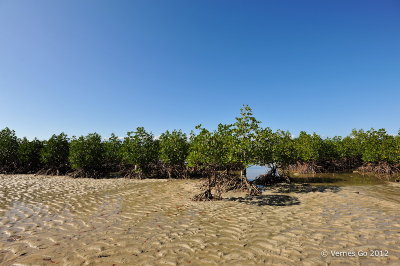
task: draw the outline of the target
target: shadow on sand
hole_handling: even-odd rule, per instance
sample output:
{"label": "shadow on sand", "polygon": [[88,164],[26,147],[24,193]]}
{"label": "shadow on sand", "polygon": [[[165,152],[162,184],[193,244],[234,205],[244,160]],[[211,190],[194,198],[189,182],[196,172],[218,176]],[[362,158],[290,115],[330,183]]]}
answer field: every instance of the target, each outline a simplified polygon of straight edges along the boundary
{"label": "shadow on sand", "polygon": [[307,184],[295,184],[291,183],[293,184],[282,184],[276,185],[269,187],[265,187],[265,190],[271,190],[275,193],[301,193],[320,192],[332,192],[336,193],[340,191],[341,189],[340,187],[336,186],[314,186]]}
{"label": "shadow on sand", "polygon": [[284,195],[262,195],[260,196],[236,197],[227,198],[226,200],[231,201],[236,201],[242,203],[253,205],[262,206],[268,205],[269,206],[286,206],[299,205],[300,203],[299,199],[296,197]]}
{"label": "shadow on sand", "polygon": [[318,177],[289,177],[290,181],[293,183],[331,183],[335,183],[344,181],[345,180],[340,178],[336,178],[328,177],[330,178]]}
{"label": "shadow on sand", "polygon": [[[297,197],[286,195],[262,195],[258,196],[234,197],[224,199],[230,201],[236,201],[242,203],[253,205],[262,206],[268,205],[269,206],[286,206],[299,205],[300,201]],[[320,192],[322,193],[327,192],[331,192],[335,193],[340,192],[341,188],[337,186],[322,185],[320,186],[313,186],[309,184],[297,183],[292,183],[288,184],[284,183],[280,183],[274,185],[262,187],[263,186],[259,186],[260,189],[265,191],[266,190],[270,191],[273,193],[301,193]]]}

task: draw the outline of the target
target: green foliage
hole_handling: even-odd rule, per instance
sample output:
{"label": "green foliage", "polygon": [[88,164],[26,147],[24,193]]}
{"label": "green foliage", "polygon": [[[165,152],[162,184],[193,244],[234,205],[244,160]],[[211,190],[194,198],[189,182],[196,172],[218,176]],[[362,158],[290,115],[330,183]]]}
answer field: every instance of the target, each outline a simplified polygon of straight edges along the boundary
{"label": "green foliage", "polygon": [[190,139],[190,151],[187,159],[188,165],[192,167],[195,166],[199,168],[206,169],[214,169],[227,167],[231,161],[230,158],[230,152],[226,136],[229,126],[224,125],[220,124],[218,131],[211,132],[204,128],[201,128],[201,124],[195,128],[201,131],[196,135],[192,133]]}
{"label": "green foliage", "polygon": [[146,132],[143,127],[139,127],[133,132],[128,132],[128,134],[125,138],[121,149],[123,161],[128,164],[135,165],[139,166],[142,171],[146,172],[151,164],[157,163],[159,156],[159,142],[155,140],[153,134]]}
{"label": "green foliage", "polygon": [[319,158],[319,152],[322,146],[322,139],[316,134],[310,135],[303,131],[301,131],[299,135],[294,141],[294,147],[296,156],[296,160],[300,162],[316,162]]}
{"label": "green foliage", "polygon": [[252,109],[248,105],[244,105],[241,109],[240,116],[236,118],[236,121],[233,125],[233,143],[231,143],[232,153],[232,161],[234,161],[238,164],[242,165],[242,168],[246,168],[250,165],[255,163],[255,157],[256,143],[255,141],[260,122],[253,116]]}
{"label": "green foliage", "polygon": [[339,158],[339,148],[341,144],[342,140],[341,137],[335,137],[331,138],[321,139],[321,143],[319,147],[319,156],[318,160],[323,162],[326,161],[331,161],[335,160]]}
{"label": "green foliage", "polygon": [[362,155],[362,147],[360,137],[359,139],[356,135],[352,135],[346,137],[342,139],[338,146],[338,157],[343,159],[350,160],[361,159]]}
{"label": "green foliage", "polygon": [[348,169],[360,166],[364,163],[372,165],[385,163],[391,167],[398,169],[395,164],[400,164],[400,130],[397,136],[390,135],[383,129],[355,130],[347,137],[336,137],[323,139],[317,134],[308,134],[302,131],[297,138],[293,138],[289,132],[280,130],[275,132],[268,128],[261,128],[260,123],[253,115],[252,109],[245,104],[240,111],[240,115],[233,124],[219,124],[217,130],[210,131],[200,126],[196,127],[198,134],[191,133],[189,143],[186,135],[179,130],[167,131],[157,140],[142,127],[138,127],[135,132],[129,132],[122,143],[113,133],[107,141],[102,141],[101,137],[96,133],[73,139],[70,145],[66,134],[54,135],[48,140],[44,142],[35,139],[31,141],[25,138],[20,140],[16,137],[15,132],[7,128],[0,131],[0,172],[33,172],[42,168],[49,169],[48,173],[68,172],[70,162],[73,169],[80,169],[86,171],[117,171],[123,169],[123,164],[138,166],[141,174],[149,171],[160,161],[170,173],[175,169],[183,170],[186,165],[202,169],[214,170],[244,169],[252,164],[267,165],[274,169],[278,167],[285,168],[294,165],[305,165],[310,164],[316,166],[320,169]]}
{"label": "green foliage", "polygon": [[96,133],[92,133],[82,137],[72,139],[70,146],[69,160],[72,168],[82,170],[86,172],[102,172],[104,168],[105,158],[105,146],[102,140],[100,135]]}
{"label": "green foliage", "polygon": [[274,154],[276,145],[278,140],[277,139],[277,134],[276,134],[269,128],[258,129],[257,134],[255,140],[255,147],[254,154],[256,163],[260,165],[267,165],[269,166],[275,163],[274,158]]}
{"label": "green foliage", "polygon": [[362,157],[363,161],[368,162],[374,162],[372,163],[383,162],[394,163],[399,162],[399,150],[397,146],[396,137],[394,136],[388,135],[385,129],[373,130],[375,129],[371,129],[365,132],[362,131],[358,132],[358,136],[361,140],[362,148]]}
{"label": "green foliage", "polygon": [[159,140],[160,150],[160,158],[161,162],[167,165],[172,166],[183,166],[188,155],[189,149],[189,145],[186,134],[179,131],[175,130],[171,132],[167,131],[161,135]]}
{"label": "green foliage", "polygon": [[45,168],[50,169],[66,172],[68,170],[69,164],[68,155],[69,157],[69,140],[66,134],[62,133],[58,135],[53,134],[50,139],[44,142],[44,146],[41,153],[41,161],[44,165]]}
{"label": "green foliage", "polygon": [[112,134],[110,138],[105,142],[104,141],[105,151],[105,167],[111,171],[117,171],[122,162],[122,151],[121,153],[122,141],[114,134]]}
{"label": "green foliage", "polygon": [[290,164],[292,164],[296,162],[296,153],[294,145],[294,141],[291,136],[290,132],[286,131],[279,130],[275,133],[276,135],[276,141],[274,147],[273,157],[273,161],[281,167],[283,168],[287,168]]}
{"label": "green foliage", "polygon": [[18,140],[15,134],[15,131],[11,130],[7,127],[0,131],[0,172],[10,172],[15,170],[17,166],[18,160]]}
{"label": "green foliage", "polygon": [[42,167],[41,160],[41,151],[43,147],[43,142],[35,138],[34,140],[30,141],[25,137],[20,141],[18,149],[19,164],[20,166],[19,172],[37,172]]}
{"label": "green foliage", "polygon": [[242,169],[243,165],[242,162],[238,156],[237,150],[235,150],[236,146],[238,143],[235,135],[235,131],[234,125],[226,124],[219,124],[217,131],[214,132],[214,136],[216,140],[219,144],[221,149],[219,153],[221,158],[220,159],[220,167],[223,167],[227,169],[233,168],[237,169],[239,165]]}
{"label": "green foliage", "polygon": [[394,162],[398,164],[400,164],[400,130],[397,136],[395,136],[395,147],[393,149],[395,150],[394,155],[395,153],[395,158]]}

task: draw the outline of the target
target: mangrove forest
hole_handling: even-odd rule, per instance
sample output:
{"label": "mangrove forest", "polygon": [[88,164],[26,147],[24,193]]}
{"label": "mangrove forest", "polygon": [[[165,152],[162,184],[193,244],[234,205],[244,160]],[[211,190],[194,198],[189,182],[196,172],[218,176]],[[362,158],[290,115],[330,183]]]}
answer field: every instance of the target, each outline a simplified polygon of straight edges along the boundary
{"label": "mangrove forest", "polygon": [[[232,124],[219,124],[216,130],[210,130],[198,125],[189,135],[179,130],[167,131],[157,137],[142,127],[130,132],[122,139],[113,134],[107,140],[96,133],[78,137],[69,137],[64,133],[52,136],[47,140],[18,138],[13,130],[5,128],[0,131],[0,173],[6,174],[17,173],[24,174],[31,173],[51,175],[69,175],[75,177],[101,177],[120,176],[134,178],[196,178],[203,177],[207,179],[204,192],[197,199],[219,198],[222,192],[231,189],[245,189],[254,194],[258,194],[257,182],[266,183],[284,179],[290,172],[309,173],[357,171],[364,173],[391,174],[400,172],[400,132],[396,135],[388,134],[385,129],[353,130],[348,136],[323,138],[316,133],[310,134],[303,131],[297,136],[293,136],[290,132],[281,130],[275,131],[268,127],[261,127],[261,122],[254,117],[252,109],[245,104]],[[246,168],[251,165],[267,166],[270,170],[262,181],[248,182],[246,178]],[[215,188],[215,196],[211,192],[211,188]]]}

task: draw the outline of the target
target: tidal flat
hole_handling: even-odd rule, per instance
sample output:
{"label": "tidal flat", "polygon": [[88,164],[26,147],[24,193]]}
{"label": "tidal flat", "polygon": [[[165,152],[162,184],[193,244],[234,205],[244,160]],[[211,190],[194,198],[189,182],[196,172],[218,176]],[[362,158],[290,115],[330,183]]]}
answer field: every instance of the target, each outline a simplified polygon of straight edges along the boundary
{"label": "tidal flat", "polygon": [[[400,264],[400,183],[379,182],[363,185],[328,182],[321,184],[312,179],[296,184],[277,186],[266,189],[261,196],[249,197],[240,192],[225,193],[223,201],[195,202],[189,199],[199,191],[198,187],[203,180],[164,180],[152,179],[138,180],[117,178],[111,179],[77,179],[61,176],[0,175],[0,265],[224,265],[328,265],[345,264],[353,265]],[[347,254],[354,252],[367,252],[367,256],[332,256],[332,252]],[[369,256],[373,250],[386,251],[380,256]],[[336,179],[341,180],[340,175],[335,175]]]}

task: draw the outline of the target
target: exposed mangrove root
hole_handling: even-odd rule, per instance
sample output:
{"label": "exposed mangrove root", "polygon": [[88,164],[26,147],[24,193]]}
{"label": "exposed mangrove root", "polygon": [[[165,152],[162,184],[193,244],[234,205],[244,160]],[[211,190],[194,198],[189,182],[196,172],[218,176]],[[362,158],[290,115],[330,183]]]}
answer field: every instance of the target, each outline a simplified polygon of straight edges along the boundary
{"label": "exposed mangrove root", "polygon": [[71,172],[70,173],[69,171],[68,176],[75,178],[99,178],[104,177],[108,174],[106,173],[101,171],[91,170],[76,170]]}
{"label": "exposed mangrove root", "polygon": [[57,176],[66,174],[67,172],[66,170],[62,170],[54,168],[49,168],[51,169],[42,169],[36,172],[36,175],[53,175]]}
{"label": "exposed mangrove root", "polygon": [[297,163],[293,165],[289,165],[288,170],[291,172],[295,172],[301,174],[314,174],[320,171],[319,167],[314,163],[298,162]]}
{"label": "exposed mangrove root", "polygon": [[203,192],[194,196],[192,199],[194,201],[207,201],[220,200],[223,198],[219,195],[215,196],[211,193],[211,189],[208,189]]}
{"label": "exposed mangrove root", "polygon": [[289,175],[288,174],[288,170],[281,169],[280,168],[278,173],[278,167],[274,164],[269,171],[265,174],[258,177],[253,181],[254,184],[264,186],[268,186],[280,183],[290,183]]}
{"label": "exposed mangrove root", "polygon": [[0,174],[15,174],[16,172],[16,170],[14,169],[12,169],[4,167],[2,168],[0,168]]}
{"label": "exposed mangrove root", "polygon": [[166,177],[170,179],[174,178],[181,179],[187,179],[188,177],[188,170],[183,166],[171,166],[164,164],[160,164],[159,167],[159,172],[160,176]]}
{"label": "exposed mangrove root", "polygon": [[358,171],[362,173],[371,173],[385,175],[389,175],[396,174],[400,173],[400,164],[390,164],[386,162],[383,162],[379,163],[373,163],[365,164],[362,166],[357,168],[357,172]]}
{"label": "exposed mangrove root", "polygon": [[138,171],[139,170],[131,169],[125,169],[120,172],[120,173],[122,177],[130,179],[142,179],[144,178],[143,174]]}
{"label": "exposed mangrove root", "polygon": [[246,188],[247,194],[251,196],[254,196],[261,195],[262,192],[261,191],[257,186],[252,183],[254,182],[249,182],[245,176],[241,176],[241,180],[243,184]]}
{"label": "exposed mangrove root", "polygon": [[288,176],[286,175],[272,175],[271,173],[267,173],[267,174],[262,175],[257,178],[253,181],[254,184],[264,186],[268,186],[280,183],[290,183],[290,180]]}
{"label": "exposed mangrove root", "polygon": [[219,177],[213,181],[216,183],[212,184],[216,187],[220,187],[218,188],[223,192],[231,191],[234,190],[238,190],[242,191],[246,190],[247,187],[240,176],[236,175],[230,175],[222,173],[217,176]]}
{"label": "exposed mangrove root", "polygon": [[224,173],[218,173],[209,178],[209,179],[200,185],[200,188],[206,191],[196,196],[200,196],[204,194],[209,190],[211,194],[211,189],[215,189],[215,195],[212,200],[222,199],[221,195],[223,192],[234,191],[246,191],[248,195],[252,196],[261,194],[261,190],[252,182],[248,181],[246,177],[238,175],[232,175]]}
{"label": "exposed mangrove root", "polygon": [[289,172],[303,174],[329,173],[336,172],[340,172],[351,171],[363,165],[361,159],[346,159],[330,160],[311,162],[297,162],[288,166],[287,169]]}

